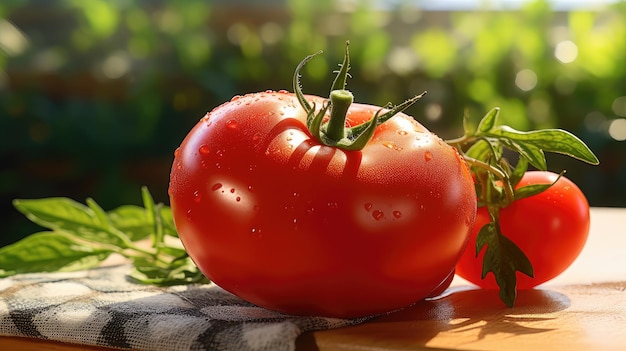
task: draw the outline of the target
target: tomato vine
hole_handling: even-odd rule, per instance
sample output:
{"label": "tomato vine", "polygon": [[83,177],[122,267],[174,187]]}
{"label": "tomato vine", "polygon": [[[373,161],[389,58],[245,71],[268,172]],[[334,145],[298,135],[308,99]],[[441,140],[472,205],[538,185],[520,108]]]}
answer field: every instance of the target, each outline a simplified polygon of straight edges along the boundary
{"label": "tomato vine", "polygon": [[[513,201],[532,196],[548,189],[554,183],[529,185],[515,189],[530,165],[539,170],[547,170],[546,152],[560,153],[596,166],[600,162],[592,151],[578,137],[567,131],[560,129],[545,129],[526,132],[516,130],[508,126],[497,124],[500,108],[494,108],[483,117],[475,129],[470,128],[466,116],[463,123],[465,134],[461,137],[446,142],[455,147],[470,166],[476,180],[477,205],[486,207],[492,220],[481,228],[476,239],[475,251],[477,256],[482,250],[486,250],[483,262],[482,276],[483,280],[489,272],[493,273],[500,290],[500,298],[508,306],[513,306],[516,298],[516,270],[532,277],[534,273],[532,264],[522,250],[502,232],[499,221],[500,209],[509,206]],[[515,167],[504,157],[504,148],[519,155]]]}

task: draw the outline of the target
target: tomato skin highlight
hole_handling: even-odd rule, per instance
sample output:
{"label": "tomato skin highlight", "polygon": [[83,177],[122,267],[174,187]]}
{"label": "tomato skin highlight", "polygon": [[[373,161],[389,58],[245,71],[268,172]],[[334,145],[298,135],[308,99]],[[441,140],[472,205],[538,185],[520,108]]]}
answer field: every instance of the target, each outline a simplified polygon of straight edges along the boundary
{"label": "tomato skin highlight", "polygon": [[[528,257],[534,269],[534,278],[516,271],[517,289],[529,289],[555,278],[569,267],[579,255],[587,240],[590,224],[589,205],[582,191],[569,179],[561,177],[555,184],[541,193],[515,201],[507,207],[500,210],[500,224],[502,233],[514,242]],[[483,280],[481,277],[484,249],[475,257],[475,244],[476,236],[481,227],[490,221],[487,209],[481,206],[478,211],[468,247],[456,267],[456,274],[474,284],[486,289],[499,289],[494,277],[490,272]],[[528,171],[516,187],[534,184],[549,184],[557,180],[558,174],[545,171]]]}
{"label": "tomato skin highlight", "polygon": [[[469,168],[455,150],[410,117],[400,113],[378,127],[371,141],[361,151],[347,151],[321,144],[312,138],[305,125],[306,115],[293,94],[284,92],[264,92],[235,98],[210,112],[191,130],[175,153],[170,179],[169,195],[177,231],[188,253],[204,274],[222,288],[256,305],[290,314],[338,317],[357,317],[382,313],[405,307],[426,297],[449,276],[466,245],[476,212],[476,196]],[[380,107],[352,103],[347,116],[347,125],[358,125],[372,118]],[[325,99],[306,96],[319,107]]]}

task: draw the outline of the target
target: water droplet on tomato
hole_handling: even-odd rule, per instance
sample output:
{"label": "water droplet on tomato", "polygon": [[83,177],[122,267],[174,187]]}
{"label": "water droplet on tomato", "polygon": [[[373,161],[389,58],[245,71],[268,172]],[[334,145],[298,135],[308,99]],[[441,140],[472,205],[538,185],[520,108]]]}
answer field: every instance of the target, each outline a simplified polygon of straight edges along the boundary
{"label": "water droplet on tomato", "polygon": [[241,201],[241,197],[237,196],[235,200],[237,201],[235,202],[240,202]]}
{"label": "water droplet on tomato", "polygon": [[178,156],[180,153],[180,149],[179,147],[175,149],[174,153],[174,157],[178,157]]}
{"label": "water droplet on tomato", "polygon": [[233,188],[231,188],[230,191],[230,193],[235,193],[235,189]]}
{"label": "water droplet on tomato", "polygon": [[372,213],[373,218],[377,221],[379,221],[383,219],[384,217],[384,213],[382,211],[378,210],[374,210]]}
{"label": "water droplet on tomato", "polygon": [[396,151],[401,151],[402,149],[403,148],[394,143],[390,141],[384,141],[386,142],[382,142],[382,145],[390,149],[392,149]]}
{"label": "water droplet on tomato", "polygon": [[402,216],[402,212],[400,211],[395,210],[397,211],[393,211],[393,215],[396,219],[400,219]]}
{"label": "water droplet on tomato", "polygon": [[228,120],[226,123],[226,127],[230,130],[236,130],[238,128],[238,124],[237,121],[233,120]]}
{"label": "water droplet on tomato", "polygon": [[220,150],[222,149],[216,151],[216,155],[219,157],[223,157],[224,153],[224,150]]}
{"label": "water droplet on tomato", "polygon": [[251,185],[248,185],[248,191],[252,192],[254,189],[255,188]]}
{"label": "water droplet on tomato", "polygon": [[208,155],[210,153],[210,149],[208,145],[204,144],[200,146],[198,151],[199,151],[200,154],[204,156]]}
{"label": "water droplet on tomato", "polygon": [[232,97],[230,101],[235,101],[240,99],[241,98],[243,97],[239,95],[236,95]]}
{"label": "water droplet on tomato", "polygon": [[282,89],[278,91],[278,93],[283,94],[288,94],[289,92],[289,91]]}
{"label": "water droplet on tomato", "polygon": [[364,204],[364,206],[365,210],[369,212],[372,209],[373,205],[372,203],[368,203]]}
{"label": "water droplet on tomato", "polygon": [[430,151],[426,151],[424,154],[424,157],[425,161],[429,161],[432,160],[433,156],[431,152]]}
{"label": "water droplet on tomato", "polygon": [[189,209],[186,211],[186,215],[185,216],[187,220],[191,220],[192,215],[192,211],[193,210]]}
{"label": "water droplet on tomato", "polygon": [[259,238],[263,237],[262,236],[262,230],[259,228],[252,227],[250,231],[250,234],[257,236]]}
{"label": "water droplet on tomato", "polygon": [[338,203],[336,202],[328,202],[327,204],[328,208],[332,209],[336,209],[339,208]]}
{"label": "water droplet on tomato", "polygon": [[207,164],[205,160],[201,160],[200,165],[201,163],[201,168],[206,169],[208,168]]}
{"label": "water droplet on tomato", "polygon": [[409,133],[405,130],[397,130],[396,132],[398,135],[402,135],[403,136],[408,134]]}
{"label": "water droplet on tomato", "polygon": [[199,203],[201,200],[201,195],[198,190],[194,191],[193,196],[193,200],[195,203]]}
{"label": "water droplet on tomato", "polygon": [[212,191],[215,191],[221,188],[222,186],[222,184],[220,183],[215,183],[211,188]]}

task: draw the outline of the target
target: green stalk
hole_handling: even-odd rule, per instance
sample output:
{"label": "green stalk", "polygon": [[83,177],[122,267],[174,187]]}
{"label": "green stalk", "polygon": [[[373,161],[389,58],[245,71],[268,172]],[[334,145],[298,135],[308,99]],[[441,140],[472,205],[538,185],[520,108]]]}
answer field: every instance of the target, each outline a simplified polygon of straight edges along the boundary
{"label": "green stalk", "polygon": [[348,110],[353,101],[353,94],[347,90],[333,90],[330,94],[330,118],[328,122],[325,135],[330,141],[338,142],[345,137],[346,131],[345,123]]}
{"label": "green stalk", "polygon": [[[294,92],[301,106],[307,112],[307,127],[312,137],[322,144],[339,148],[344,150],[355,151],[362,150],[373,136],[377,126],[403,111],[421,98],[425,92],[410,99],[397,106],[388,106],[386,112],[381,114],[384,109],[380,109],[370,120],[362,124],[348,128],[345,125],[348,112],[354,99],[352,93],[345,89],[346,81],[349,76],[348,72],[350,68],[349,53],[348,48],[349,42],[346,42],[346,50],[343,62],[332,85],[328,102],[324,103],[321,109],[316,114],[315,105],[306,100],[300,82],[300,71],[305,64],[321,52],[310,55],[300,62],[295,71],[293,78],[293,84]],[[330,115],[327,122],[323,124],[327,111]]]}

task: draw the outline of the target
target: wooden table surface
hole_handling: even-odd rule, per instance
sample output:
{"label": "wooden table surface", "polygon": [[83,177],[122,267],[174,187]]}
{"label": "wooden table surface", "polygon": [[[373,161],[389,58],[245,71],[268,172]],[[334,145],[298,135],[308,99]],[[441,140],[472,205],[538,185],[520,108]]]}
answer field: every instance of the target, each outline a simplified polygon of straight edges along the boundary
{"label": "wooden table surface", "polygon": [[[445,295],[434,300],[421,302],[410,308],[351,327],[305,333],[297,340],[297,351],[360,350],[380,351],[387,350],[575,350],[626,350],[626,208],[591,208],[591,228],[588,241],[580,256],[569,269],[560,276],[536,289],[519,292],[515,308],[506,308],[499,301],[497,292],[478,289],[457,277]],[[65,351],[88,350],[111,350],[97,347],[88,347],[14,337],[0,337],[0,350],[32,351],[37,350]]]}

